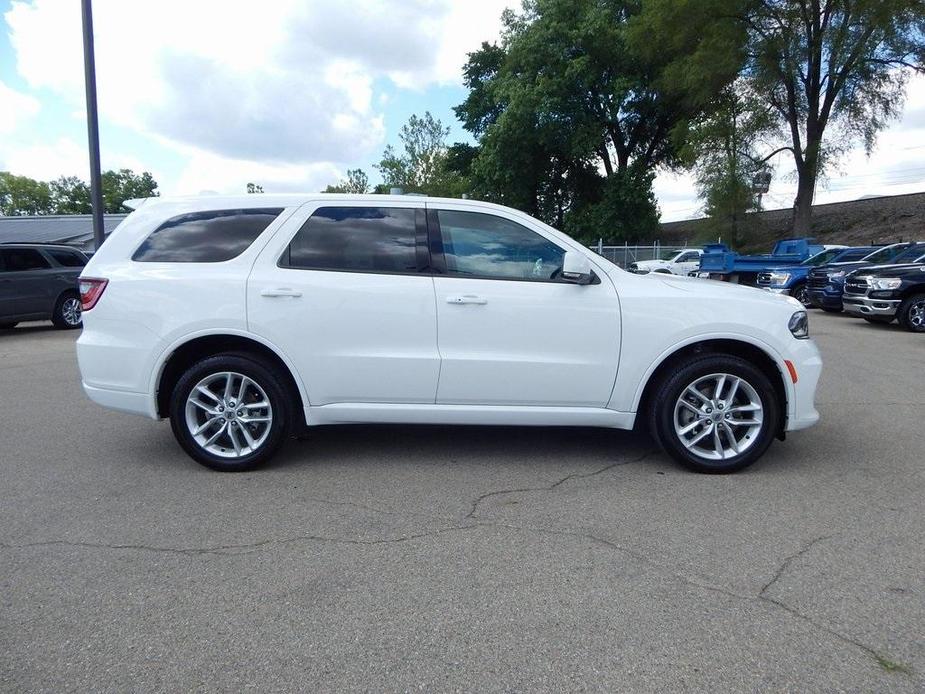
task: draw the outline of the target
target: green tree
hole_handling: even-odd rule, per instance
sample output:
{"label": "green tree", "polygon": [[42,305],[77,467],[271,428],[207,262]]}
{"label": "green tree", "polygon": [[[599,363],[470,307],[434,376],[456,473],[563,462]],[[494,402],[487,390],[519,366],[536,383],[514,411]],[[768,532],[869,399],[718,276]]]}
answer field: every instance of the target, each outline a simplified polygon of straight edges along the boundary
{"label": "green tree", "polygon": [[400,152],[390,145],[385,148],[380,162],[375,167],[381,172],[384,188],[401,187],[407,192],[421,192],[433,195],[445,194],[447,188],[453,186],[453,176],[445,167],[448,148],[446,142],[450,129],[428,111],[421,117],[413,114],[400,131],[399,135],[402,145]]}
{"label": "green tree", "polygon": [[125,200],[158,196],[158,185],[151,174],[146,171],[136,175],[130,168],[103,172],[101,182],[105,213],[114,213],[127,211],[122,204]]}
{"label": "green tree", "polygon": [[246,184],[246,194],[257,194],[264,193],[264,189],[261,185],[250,182]]}
{"label": "green tree", "polygon": [[483,44],[480,50],[470,55],[463,74],[470,95],[456,110],[465,127],[479,139],[480,152],[473,166],[473,189],[485,197],[518,207],[585,239],[643,238],[656,232],[658,213],[651,187],[655,169],[679,165],[676,136],[703,106],[678,88],[665,88],[658,78],[665,57],[661,53],[638,51],[632,43],[632,21],[640,14],[641,0],[526,0],[521,13],[505,12],[501,45]]}
{"label": "green tree", "polygon": [[682,154],[693,167],[704,208],[710,220],[708,227],[712,235],[722,236],[734,247],[742,243],[751,225],[747,214],[760,209],[760,199],[754,189],[753,180],[766,166],[759,153],[767,137],[773,133],[773,119],[768,108],[762,106],[758,97],[750,93],[746,83],[740,80],[737,84],[728,86],[716,101],[714,109],[710,114],[691,124]]}
{"label": "green tree", "polygon": [[76,176],[65,177],[63,176],[49,183],[52,197],[52,203],[55,214],[91,214],[90,189],[88,184]]}
{"label": "green tree", "polygon": [[[862,142],[869,152],[882,128],[900,112],[910,72],[922,71],[925,54],[925,4],[920,0],[687,0],[645,0],[642,24],[648,32],[647,41],[668,56],[668,72],[682,83],[700,78],[713,57],[720,66],[739,59],[739,72],[753,93],[762,95],[765,104],[770,105],[782,149],[791,152],[797,175],[797,195],[794,203],[793,228],[798,235],[810,232],[813,196],[818,179],[850,147]],[[703,41],[699,37],[729,35],[728,42]]]}
{"label": "green tree", "polygon": [[8,216],[19,215],[41,215],[53,213],[52,197],[51,190],[48,183],[35,180],[25,176],[18,176],[8,172],[0,172],[0,214]]}
{"label": "green tree", "polygon": [[[799,181],[794,206],[794,233],[809,234],[812,205],[817,178],[848,146],[860,140],[869,152],[883,126],[901,112],[909,70],[922,71],[925,54],[925,3],[919,0],[752,0],[743,18],[748,31],[746,72],[752,76],[757,92],[766,93],[779,119],[782,131],[787,134]],[[836,131],[836,136],[825,140],[828,129]]]}
{"label": "green tree", "polygon": [[354,169],[348,169],[346,173],[346,179],[341,180],[337,185],[328,185],[323,192],[328,193],[342,193],[365,194],[370,191],[368,176],[363,169],[358,168]]}

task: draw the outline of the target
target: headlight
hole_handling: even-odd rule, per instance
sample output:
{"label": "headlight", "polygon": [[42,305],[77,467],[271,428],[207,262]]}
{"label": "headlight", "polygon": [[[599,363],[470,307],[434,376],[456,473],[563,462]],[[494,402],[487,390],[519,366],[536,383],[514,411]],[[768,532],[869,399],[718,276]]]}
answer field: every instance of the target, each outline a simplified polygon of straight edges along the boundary
{"label": "headlight", "polygon": [[843,278],[846,273],[843,269],[842,271],[838,271],[829,273],[827,275],[828,279],[836,279]]}
{"label": "headlight", "polygon": [[791,316],[788,327],[791,333],[798,339],[808,339],[809,337],[808,316],[806,311],[798,311]]}
{"label": "headlight", "polygon": [[785,285],[789,280],[792,274],[785,272],[770,272],[769,275],[771,285]]}
{"label": "headlight", "polygon": [[902,283],[902,279],[898,278],[871,278],[869,281],[869,286],[876,290],[893,290],[899,288]]}

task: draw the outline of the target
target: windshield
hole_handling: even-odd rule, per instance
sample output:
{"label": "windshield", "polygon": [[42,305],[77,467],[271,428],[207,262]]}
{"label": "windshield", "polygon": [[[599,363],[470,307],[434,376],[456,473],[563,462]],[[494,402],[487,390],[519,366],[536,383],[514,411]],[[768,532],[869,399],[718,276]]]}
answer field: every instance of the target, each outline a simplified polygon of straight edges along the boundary
{"label": "windshield", "polygon": [[675,259],[675,257],[680,255],[682,251],[674,250],[664,251],[659,255],[659,259],[665,261],[670,261]]}
{"label": "windshield", "polygon": [[815,255],[804,261],[801,264],[805,266],[818,266],[826,263],[841,253],[846,249],[829,249]]}
{"label": "windshield", "polygon": [[866,262],[879,263],[886,262],[896,254],[898,249],[897,248],[888,246],[871,253],[862,259]]}
{"label": "windshield", "polygon": [[895,257],[889,262],[895,264],[916,262],[921,256],[925,255],[925,244],[920,244],[909,248]]}

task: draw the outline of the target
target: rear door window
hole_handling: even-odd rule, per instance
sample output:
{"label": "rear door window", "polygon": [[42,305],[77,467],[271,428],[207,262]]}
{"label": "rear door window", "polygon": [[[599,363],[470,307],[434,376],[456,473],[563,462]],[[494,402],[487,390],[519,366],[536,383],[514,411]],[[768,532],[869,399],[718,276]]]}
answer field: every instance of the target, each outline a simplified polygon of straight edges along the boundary
{"label": "rear door window", "polygon": [[284,208],[259,208],[210,211],[183,214],[169,219],[152,232],[136,251],[132,259],[139,262],[221,262],[235,258],[245,251],[254,241],[282,212]]}
{"label": "rear door window", "polygon": [[424,209],[416,208],[374,207],[321,207],[314,212],[298,231],[280,261],[280,266],[301,269],[377,273],[416,273],[418,269],[416,246],[416,220],[423,222]]}
{"label": "rear door window", "polygon": [[52,257],[59,265],[66,267],[82,267],[86,265],[87,260],[80,253],[58,249],[46,249],[46,253]]}
{"label": "rear door window", "polygon": [[10,248],[0,250],[0,256],[2,256],[2,265],[7,272],[15,272],[46,269],[50,267],[49,262],[43,257],[41,253],[33,249],[14,249]]}

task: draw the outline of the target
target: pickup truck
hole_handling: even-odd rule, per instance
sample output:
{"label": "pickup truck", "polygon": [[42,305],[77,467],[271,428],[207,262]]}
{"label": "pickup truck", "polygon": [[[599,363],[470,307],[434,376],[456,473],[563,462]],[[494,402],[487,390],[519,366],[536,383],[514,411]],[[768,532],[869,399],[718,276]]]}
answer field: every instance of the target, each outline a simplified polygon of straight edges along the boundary
{"label": "pickup truck", "polygon": [[889,323],[896,319],[907,331],[925,333],[925,261],[910,264],[877,266],[854,271],[847,276],[843,297],[844,310],[848,313],[862,317],[869,322],[880,323]]}
{"label": "pickup truck", "polygon": [[812,306],[831,312],[841,312],[843,307],[842,300],[846,275],[855,270],[886,264],[915,262],[920,256],[925,255],[925,242],[906,242],[888,245],[855,262],[843,262],[836,265],[825,265],[811,269],[807,282],[806,294]]}
{"label": "pickup truck", "polygon": [[723,244],[709,244],[705,246],[697,276],[753,286],[757,286],[758,274],[781,267],[796,265],[825,250],[837,247],[814,244],[812,239],[802,238],[781,240],[776,243],[771,254],[761,255],[741,255],[732,251]]}
{"label": "pickup truck", "polygon": [[850,262],[860,260],[869,255],[876,249],[869,246],[848,248],[830,248],[815,255],[797,265],[780,267],[767,271],[758,273],[757,286],[772,292],[790,295],[798,300],[805,306],[811,306],[807,291],[807,279],[813,268],[824,265],[828,267],[836,266],[842,262]]}

